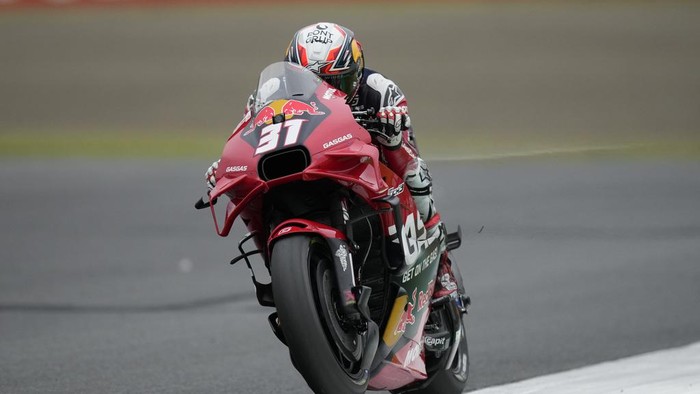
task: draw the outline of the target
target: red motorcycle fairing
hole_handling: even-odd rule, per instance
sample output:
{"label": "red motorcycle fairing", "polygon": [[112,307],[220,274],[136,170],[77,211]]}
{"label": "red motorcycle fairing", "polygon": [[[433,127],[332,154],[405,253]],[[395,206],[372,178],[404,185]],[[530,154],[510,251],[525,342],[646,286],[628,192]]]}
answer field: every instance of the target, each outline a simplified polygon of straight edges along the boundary
{"label": "red motorcycle fairing", "polygon": [[[328,110],[321,113],[311,114],[307,112],[282,114],[286,118],[303,121],[296,123],[301,129],[296,137],[303,143],[294,145],[285,144],[291,131],[286,127],[275,127],[283,123],[267,123],[253,119],[248,125],[230,137],[224,148],[216,175],[216,187],[209,193],[212,201],[225,193],[231,198],[227,208],[223,226],[220,228],[213,206],[211,208],[215,221],[217,233],[221,236],[227,236],[235,220],[248,206],[251,201],[277,185],[292,182],[296,180],[311,181],[321,179],[334,179],[369,201],[386,195],[389,186],[382,179],[382,172],[378,149],[371,144],[371,137],[367,131],[355,122],[343,98],[326,94],[333,89],[322,83],[316,91],[316,97],[322,97],[318,106]],[[278,152],[297,147],[308,152],[310,162],[303,170],[265,181],[261,177],[260,159],[264,156],[255,152],[262,145],[266,146],[270,144],[270,140],[259,138],[265,128],[274,126],[266,136],[276,131]],[[330,112],[347,112],[347,117],[327,117]],[[279,100],[271,104],[279,108],[285,105]],[[288,133],[283,140],[279,136],[284,130]],[[266,111],[269,105],[259,111]]]}
{"label": "red motorcycle fairing", "polygon": [[[427,377],[423,348],[423,329],[429,315],[429,303],[436,277],[439,243],[436,239],[429,240],[412,198],[401,178],[382,163],[368,131],[356,122],[342,95],[329,85],[321,82],[305,101],[287,98],[270,101],[232,134],[225,145],[216,175],[216,185],[209,196],[211,202],[224,195],[230,197],[222,226],[212,205],[211,209],[217,233],[221,236],[228,235],[236,218],[242,216],[249,228],[257,233],[255,240],[268,259],[270,249],[279,238],[295,233],[316,233],[328,241],[337,266],[342,266],[342,247],[348,248],[346,235],[330,226],[303,219],[293,219],[280,223],[273,231],[265,230],[261,220],[264,195],[279,186],[299,181],[331,180],[351,190],[377,211],[385,210],[379,215],[388,247],[395,249],[392,255],[402,257],[400,264],[392,264],[391,282],[400,292],[394,300],[370,369],[369,387],[376,389],[397,389]],[[349,304],[355,301],[345,290],[345,302]],[[393,212],[385,212],[390,205]]]}
{"label": "red motorcycle fairing", "polygon": [[430,313],[430,304],[435,285],[435,279],[437,275],[439,254],[439,242],[431,242],[426,249],[422,250],[414,263],[399,271],[391,277],[391,282],[400,286],[400,292],[396,298],[377,351],[376,362],[372,367],[372,378],[369,383],[370,388],[376,390],[390,390],[406,386],[414,382],[427,379],[423,337],[424,327]]}
{"label": "red motorcycle fairing", "polygon": [[268,239],[268,246],[272,245],[277,240],[281,237],[302,233],[314,233],[326,238],[333,238],[346,241],[345,234],[330,226],[324,224],[302,219],[290,219],[279,224],[275,229],[271,231],[271,235]]}

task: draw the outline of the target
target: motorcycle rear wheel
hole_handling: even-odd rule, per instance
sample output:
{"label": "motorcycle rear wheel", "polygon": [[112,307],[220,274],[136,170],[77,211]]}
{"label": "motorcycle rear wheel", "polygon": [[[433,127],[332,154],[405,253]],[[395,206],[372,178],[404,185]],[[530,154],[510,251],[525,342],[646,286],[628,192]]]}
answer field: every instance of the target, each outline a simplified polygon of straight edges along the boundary
{"label": "motorcycle rear wheel", "polygon": [[435,377],[428,386],[423,389],[410,392],[417,394],[453,394],[462,393],[466,386],[469,375],[469,360],[468,345],[463,322],[462,324],[462,334],[458,349],[453,361],[449,368],[437,371]]}
{"label": "motorcycle rear wheel", "polygon": [[336,307],[331,255],[324,241],[316,237],[304,235],[295,235],[278,240],[272,251],[271,267],[273,294],[281,326],[285,336],[293,363],[315,393],[344,393],[357,394],[365,392],[368,384],[364,371],[359,368],[363,343],[362,338],[351,329],[346,329]]}

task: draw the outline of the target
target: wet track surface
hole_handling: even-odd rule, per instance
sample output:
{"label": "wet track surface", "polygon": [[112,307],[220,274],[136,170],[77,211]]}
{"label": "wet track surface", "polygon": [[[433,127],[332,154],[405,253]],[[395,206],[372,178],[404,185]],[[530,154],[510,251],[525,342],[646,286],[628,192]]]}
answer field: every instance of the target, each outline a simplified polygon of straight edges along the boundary
{"label": "wet track surface", "polygon": [[[274,338],[265,321],[269,310],[258,306],[244,266],[228,267],[240,228],[226,240],[215,235],[207,212],[196,212],[191,206],[201,190],[201,170],[207,163],[196,161],[4,160],[0,168],[0,217],[0,392],[114,392],[305,393],[309,390],[290,364],[285,347]],[[468,325],[472,362],[472,389],[688,343],[700,340],[700,263],[700,183],[698,162],[663,161],[577,160],[562,161],[523,159],[506,161],[432,162],[437,201],[449,227],[462,224],[466,242],[455,254],[474,302]]]}

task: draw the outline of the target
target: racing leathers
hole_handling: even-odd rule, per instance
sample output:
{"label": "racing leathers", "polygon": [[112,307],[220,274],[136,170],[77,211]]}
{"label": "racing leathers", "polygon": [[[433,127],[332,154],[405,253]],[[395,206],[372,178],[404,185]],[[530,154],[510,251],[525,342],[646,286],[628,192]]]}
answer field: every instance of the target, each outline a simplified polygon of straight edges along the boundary
{"label": "racing leathers", "polygon": [[[365,67],[357,93],[349,103],[353,111],[364,111],[370,109],[376,114],[381,123],[381,133],[373,134],[382,159],[390,169],[403,178],[408,189],[414,200],[427,232],[427,238],[438,236],[443,248],[446,234],[439,214],[436,210],[432,194],[432,180],[426,163],[420,158],[409,116],[407,101],[401,89],[392,81],[375,71]],[[440,259],[437,282],[433,297],[438,298],[456,293],[457,288],[446,249]]]}

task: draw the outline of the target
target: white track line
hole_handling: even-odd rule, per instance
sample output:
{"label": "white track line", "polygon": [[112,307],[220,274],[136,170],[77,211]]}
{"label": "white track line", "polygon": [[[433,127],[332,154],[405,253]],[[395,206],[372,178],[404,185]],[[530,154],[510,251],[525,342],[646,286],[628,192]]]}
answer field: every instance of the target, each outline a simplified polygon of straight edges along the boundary
{"label": "white track line", "polygon": [[654,352],[559,373],[539,377],[505,385],[491,387],[473,392],[470,394],[558,394],[589,393],[660,394],[700,393],[700,342],[683,347]]}
{"label": "white track line", "polygon": [[540,156],[571,154],[598,153],[614,151],[623,151],[647,146],[650,144],[643,144],[614,145],[589,147],[567,148],[556,148],[515,152],[498,153],[488,154],[481,154],[458,156],[434,157],[430,157],[428,161],[458,161],[481,160],[491,160],[515,158],[524,158]]}

